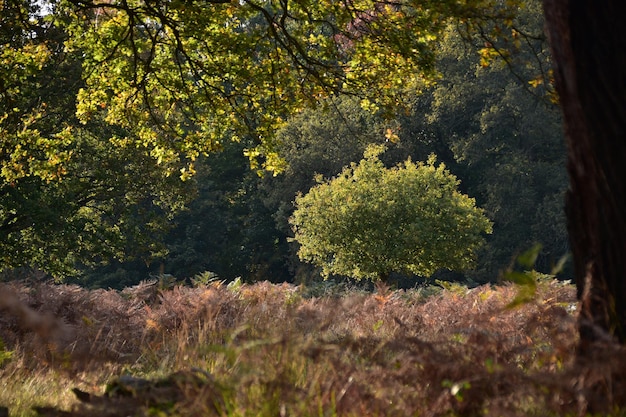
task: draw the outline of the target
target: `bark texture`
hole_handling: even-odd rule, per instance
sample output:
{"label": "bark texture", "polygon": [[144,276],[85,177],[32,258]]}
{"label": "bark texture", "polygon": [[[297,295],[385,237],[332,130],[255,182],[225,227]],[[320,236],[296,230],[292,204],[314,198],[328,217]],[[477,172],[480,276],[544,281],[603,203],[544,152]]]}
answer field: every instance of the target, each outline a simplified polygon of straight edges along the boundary
{"label": "bark texture", "polygon": [[622,344],[626,342],[626,75],[626,7],[622,0],[543,0],[546,24],[555,63],[555,77],[563,114],[568,151],[568,169],[570,177],[570,188],[567,195],[566,208],[571,248],[575,267],[575,277],[582,308],[579,326],[582,352],[592,343],[603,339],[614,338]]}

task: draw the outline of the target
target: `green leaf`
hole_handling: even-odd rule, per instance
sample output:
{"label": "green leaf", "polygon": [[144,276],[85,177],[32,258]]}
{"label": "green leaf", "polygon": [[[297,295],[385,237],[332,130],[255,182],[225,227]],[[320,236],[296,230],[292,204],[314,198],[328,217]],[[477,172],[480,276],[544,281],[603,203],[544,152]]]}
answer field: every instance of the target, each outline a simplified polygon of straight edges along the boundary
{"label": "green leaf", "polygon": [[534,267],[537,258],[543,246],[539,243],[536,243],[530,248],[521,254],[517,258],[517,263],[521,266],[530,269]]}

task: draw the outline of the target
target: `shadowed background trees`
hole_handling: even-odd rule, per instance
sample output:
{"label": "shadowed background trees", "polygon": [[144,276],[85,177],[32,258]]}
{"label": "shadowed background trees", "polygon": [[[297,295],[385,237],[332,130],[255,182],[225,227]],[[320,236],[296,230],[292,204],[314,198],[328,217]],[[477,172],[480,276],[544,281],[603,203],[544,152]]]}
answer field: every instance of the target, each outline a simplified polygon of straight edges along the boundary
{"label": "shadowed background trees", "polygon": [[[316,173],[328,178],[335,176],[346,166],[359,160],[368,144],[385,142],[389,149],[380,158],[389,167],[410,157],[415,161],[424,161],[433,152],[461,182],[461,191],[474,198],[493,222],[493,234],[486,236],[486,245],[479,253],[475,268],[460,275],[442,275],[451,279],[470,279],[477,282],[495,281],[517,255],[539,241],[544,246],[537,263],[537,269],[547,272],[568,250],[563,209],[563,194],[567,185],[567,175],[564,166],[565,154],[558,107],[550,101],[550,91],[542,84],[530,84],[543,70],[537,62],[548,66],[547,46],[541,32],[542,20],[539,4],[525,15],[524,30],[533,35],[533,49],[521,49],[509,58],[510,67],[497,60],[486,66],[479,52],[485,41],[477,37],[469,40],[458,26],[451,25],[442,37],[438,65],[442,74],[438,84],[410,98],[411,107],[391,120],[363,108],[357,99],[335,98],[290,119],[277,133],[277,151],[286,162],[286,169],[280,174],[261,177],[247,171],[245,160],[238,151],[246,145],[226,146],[225,151],[198,162],[197,184],[200,190],[199,198],[182,217],[177,218],[178,229],[166,240],[172,254],[147,267],[142,265],[136,278],[158,273],[162,261],[166,272],[182,278],[209,270],[226,279],[241,278],[251,280],[262,277],[249,271],[271,270],[273,274],[262,279],[285,279],[299,282],[319,279],[319,271],[300,262],[296,254],[297,246],[287,241],[293,235],[287,219],[293,214],[295,197],[298,192],[306,193],[315,183]],[[250,251],[245,260],[238,256]]]}
{"label": "shadowed background trees", "polygon": [[[560,200],[565,185],[558,112],[549,101],[548,64],[539,5],[528,1],[514,15],[487,2],[458,10],[446,2],[429,4],[423,15],[396,15],[413,9],[378,11],[393,23],[395,16],[429,27],[430,35],[410,42],[414,50],[397,50],[397,62],[380,61],[382,50],[367,38],[381,35],[383,18],[364,21],[357,9],[333,10],[356,27],[323,18],[319,27],[298,26],[307,20],[296,13],[287,25],[283,6],[248,2],[240,9],[232,5],[214,5],[220,12],[209,18],[196,5],[184,11],[138,4],[103,8],[90,2],[50,3],[54,14],[42,16],[27,2],[12,1],[3,6],[4,65],[3,174],[4,269],[25,266],[39,267],[59,276],[82,273],[82,283],[120,287],[162,272],[184,279],[208,270],[225,279],[318,280],[319,272],[299,263],[288,222],[296,194],[308,192],[317,173],[329,178],[360,158],[368,143],[387,143],[389,150],[380,158],[388,167],[405,160],[423,161],[433,152],[461,182],[461,191],[476,199],[495,226],[479,256],[476,268],[463,274],[478,282],[495,280],[516,254],[538,240],[545,245],[538,267],[546,269],[567,250]],[[236,40],[250,42],[261,40],[254,52],[236,72],[233,66],[239,53],[207,63],[203,47],[219,52]],[[318,88],[293,97],[296,80],[320,83]],[[177,33],[170,12],[198,24]],[[411,34],[390,31],[376,40],[395,44]],[[285,170],[260,176],[249,169],[250,159],[260,167]],[[196,45],[193,30],[210,31],[209,43]],[[308,37],[310,51],[296,49],[304,32],[321,37]],[[347,85],[330,84],[332,73],[320,74],[322,67],[334,72]],[[332,46],[343,48],[340,61],[328,59]],[[352,64],[364,73],[362,80],[345,73]],[[236,25],[233,34],[218,24],[223,17]],[[31,63],[16,73],[11,65],[19,58]],[[120,77],[97,78],[105,66]],[[430,21],[439,12],[451,19],[433,25]],[[272,72],[283,63],[296,72]],[[418,53],[419,69],[406,59]],[[207,92],[219,85],[216,102]],[[35,159],[22,159],[24,145]],[[373,73],[362,67],[367,57]],[[181,70],[188,78],[175,81]],[[183,213],[180,208],[197,196]],[[336,35],[331,45],[327,29]],[[77,14],[84,17],[80,24],[73,20]],[[194,55],[184,55],[195,44]],[[166,62],[175,50],[177,59]],[[16,212],[28,220],[17,221]],[[273,33],[272,21],[281,31]],[[233,67],[233,72],[216,71]]]}
{"label": "shadowed background trees", "polygon": [[0,270],[28,266],[37,268],[59,277],[76,274],[77,268],[97,265],[112,258],[127,259],[142,255],[153,256],[163,252],[162,238],[171,214],[192,197],[194,191],[169,174],[184,165],[175,163],[159,166],[146,149],[138,148],[131,143],[136,136],[97,117],[82,124],[76,117],[76,95],[84,85],[81,76],[83,58],[80,52],[69,52],[63,47],[68,35],[48,17],[42,16],[41,5],[17,1],[2,2],[0,29],[0,164]]}

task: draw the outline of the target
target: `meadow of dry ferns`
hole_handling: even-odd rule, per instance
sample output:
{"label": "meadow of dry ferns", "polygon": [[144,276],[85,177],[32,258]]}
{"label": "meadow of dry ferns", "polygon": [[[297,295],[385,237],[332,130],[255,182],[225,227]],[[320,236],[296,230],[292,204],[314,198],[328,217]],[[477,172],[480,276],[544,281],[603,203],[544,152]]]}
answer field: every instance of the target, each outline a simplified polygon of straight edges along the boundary
{"label": "meadow of dry ferns", "polygon": [[622,348],[606,345],[587,364],[576,359],[575,290],[571,285],[545,279],[532,300],[513,308],[509,306],[518,291],[514,285],[485,286],[469,289],[456,285],[434,292],[423,289],[392,291],[380,285],[375,293],[357,291],[311,298],[302,287],[264,283],[228,287],[219,283],[196,287],[180,286],[160,291],[155,283],[146,283],[121,291],[84,289],[76,286],[17,282],[0,284],[0,377],[5,388],[0,393],[0,405],[8,408],[10,415],[85,416],[437,416],[476,416],[580,415],[597,399],[619,394],[625,369]]}

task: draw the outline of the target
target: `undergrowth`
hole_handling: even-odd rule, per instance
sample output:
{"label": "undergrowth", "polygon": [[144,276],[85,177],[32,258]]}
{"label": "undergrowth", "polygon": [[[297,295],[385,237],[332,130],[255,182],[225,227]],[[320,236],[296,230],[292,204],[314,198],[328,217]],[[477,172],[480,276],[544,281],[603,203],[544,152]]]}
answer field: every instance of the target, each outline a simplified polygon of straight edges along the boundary
{"label": "undergrowth", "polygon": [[4,389],[0,393],[0,406],[8,407],[12,416],[321,416],[509,416],[580,415],[595,399],[598,383],[612,382],[612,394],[618,387],[616,370],[624,353],[617,347],[605,347],[597,365],[576,361],[575,288],[553,280],[541,281],[532,300],[512,308],[517,289],[513,285],[466,287],[451,285],[438,289],[392,290],[380,285],[375,292],[345,291],[338,295],[311,296],[311,290],[285,284],[224,285],[217,281],[163,289],[150,282],[123,291],[86,289],[68,285],[7,283],[0,290],[0,307],[5,310],[0,319],[0,376]]}

